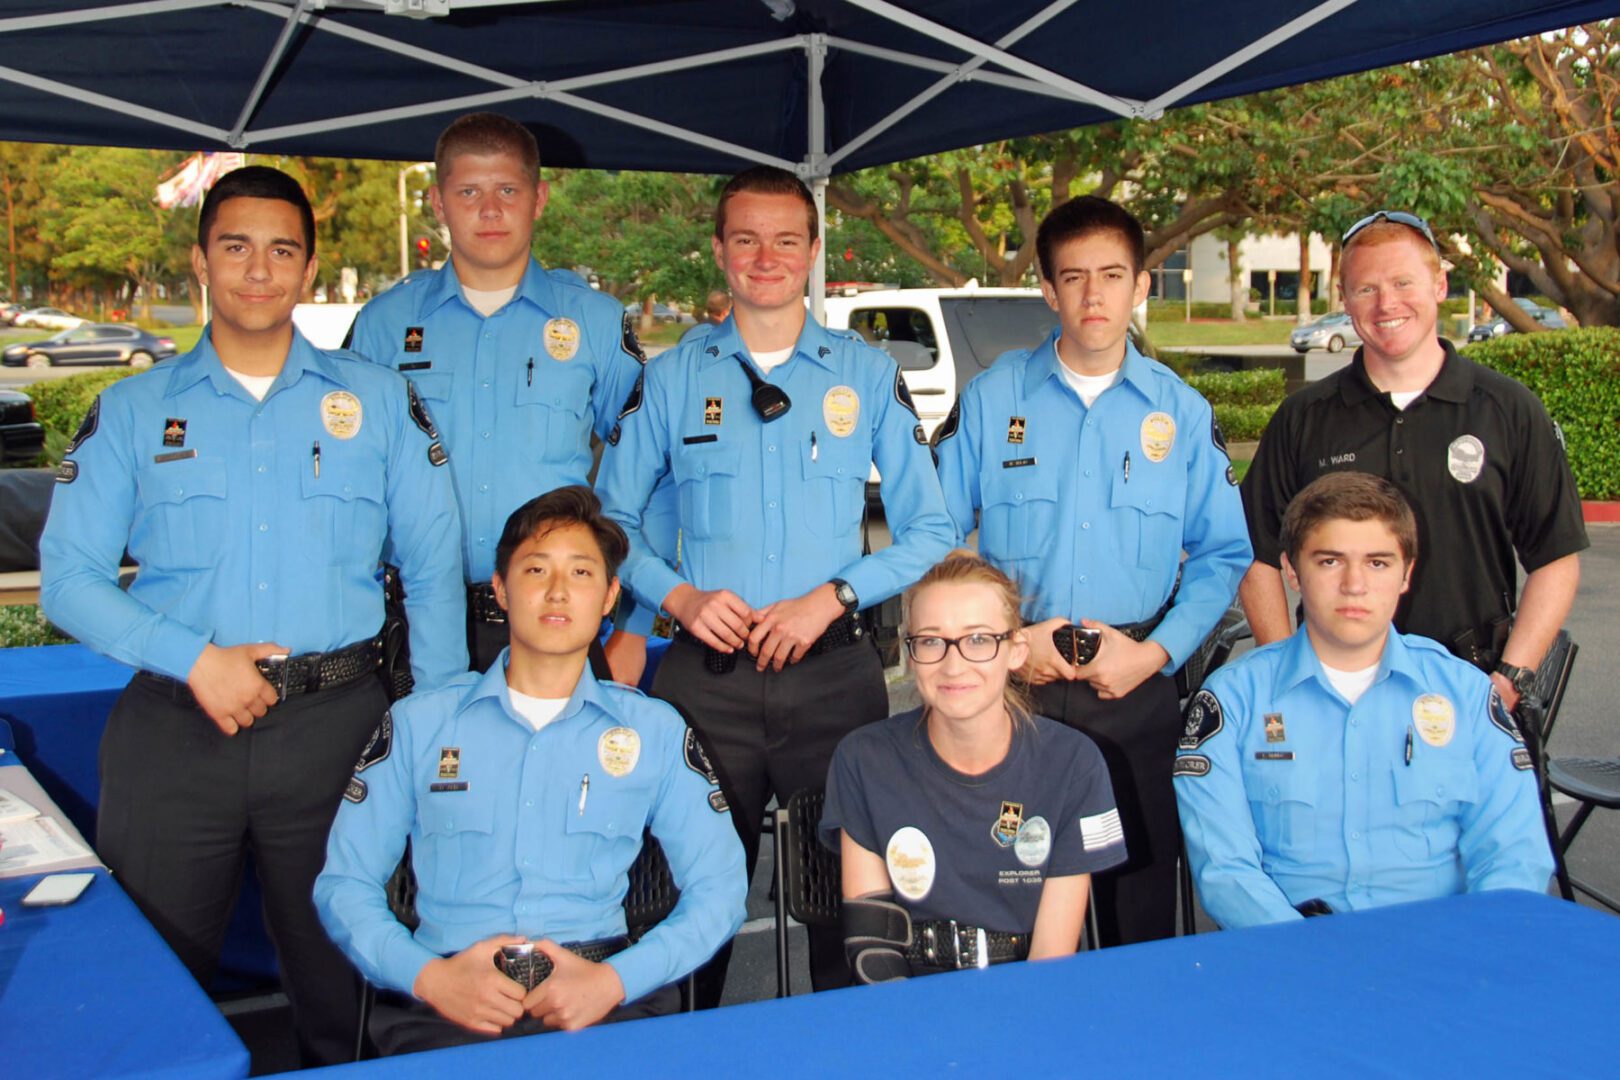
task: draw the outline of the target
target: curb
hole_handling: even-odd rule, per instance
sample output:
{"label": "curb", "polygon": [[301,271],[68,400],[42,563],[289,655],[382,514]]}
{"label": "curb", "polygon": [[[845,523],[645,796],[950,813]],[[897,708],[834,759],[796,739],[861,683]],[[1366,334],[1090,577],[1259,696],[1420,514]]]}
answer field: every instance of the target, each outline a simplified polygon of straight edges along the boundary
{"label": "curb", "polygon": [[1587,523],[1620,523],[1620,502],[1612,501],[1582,501],[1583,520]]}

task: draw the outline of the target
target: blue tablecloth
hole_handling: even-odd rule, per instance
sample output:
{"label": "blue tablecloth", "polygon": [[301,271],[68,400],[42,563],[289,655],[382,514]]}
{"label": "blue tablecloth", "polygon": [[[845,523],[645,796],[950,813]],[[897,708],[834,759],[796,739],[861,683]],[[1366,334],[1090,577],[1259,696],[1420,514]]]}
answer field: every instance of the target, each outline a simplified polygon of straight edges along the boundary
{"label": "blue tablecloth", "polygon": [[1609,1019],[1620,993],[1620,918],[1529,893],[1493,893],[1106,950],[1055,961],[1020,964],[634,1022],[598,1029],[411,1055],[346,1067],[353,1076],[599,1075],[828,1077],[1057,1076],[1313,1077],[1614,1076],[1616,1061]]}

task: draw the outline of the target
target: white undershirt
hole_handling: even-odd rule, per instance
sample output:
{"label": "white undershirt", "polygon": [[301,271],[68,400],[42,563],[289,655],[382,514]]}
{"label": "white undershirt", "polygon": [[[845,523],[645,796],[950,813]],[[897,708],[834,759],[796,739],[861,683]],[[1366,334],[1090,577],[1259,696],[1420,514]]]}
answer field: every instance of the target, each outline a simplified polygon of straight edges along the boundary
{"label": "white undershirt", "polygon": [[1121,370],[1117,368],[1113,371],[1101,376],[1088,376],[1077,373],[1060,361],[1058,366],[1063,377],[1080,398],[1085,406],[1089,409],[1100,394],[1116,382]]}
{"label": "white undershirt", "polygon": [[791,346],[785,349],[767,352],[752,351],[751,355],[762,371],[767,372],[787,361],[795,353],[795,346]]}
{"label": "white undershirt", "polygon": [[515,294],[518,285],[514,285],[504,289],[490,291],[474,289],[463,285],[461,290],[468,305],[485,317],[492,315],[506,305]]}
{"label": "white undershirt", "polygon": [[244,374],[229,367],[225,367],[226,371],[237,381],[257,400],[262,402],[276,378],[276,375],[256,376]]}
{"label": "white undershirt", "polygon": [[1346,671],[1334,668],[1323,663],[1323,669],[1329,681],[1345,700],[1353,706],[1371,686],[1375,679],[1379,665],[1377,664],[1355,671]]}
{"label": "white undershirt", "polygon": [[553,699],[535,697],[520,693],[509,686],[508,691],[512,709],[522,717],[537,731],[556,720],[568,703],[569,698]]}
{"label": "white undershirt", "polygon": [[1389,395],[1394,406],[1399,410],[1403,410],[1414,400],[1425,391],[1421,391],[1391,392]]}

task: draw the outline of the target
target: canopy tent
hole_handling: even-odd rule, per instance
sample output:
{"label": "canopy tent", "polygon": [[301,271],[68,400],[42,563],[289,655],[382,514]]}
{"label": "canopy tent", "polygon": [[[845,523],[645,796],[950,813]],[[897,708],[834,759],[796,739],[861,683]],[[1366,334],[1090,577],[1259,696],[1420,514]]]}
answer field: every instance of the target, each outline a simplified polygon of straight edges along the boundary
{"label": "canopy tent", "polygon": [[91,7],[68,0],[8,0],[0,25],[0,139],[403,159],[426,157],[440,128],[454,115],[474,109],[497,109],[531,126],[549,166],[719,172],[764,162],[793,169],[815,184],[831,174],[996,139],[1128,117],[1154,117],[1174,106],[1298,83],[1573,25],[1620,12],[1618,0],[1263,0],[1243,4],[1180,0],[1104,4],[1093,0],[472,0],[140,0]]}

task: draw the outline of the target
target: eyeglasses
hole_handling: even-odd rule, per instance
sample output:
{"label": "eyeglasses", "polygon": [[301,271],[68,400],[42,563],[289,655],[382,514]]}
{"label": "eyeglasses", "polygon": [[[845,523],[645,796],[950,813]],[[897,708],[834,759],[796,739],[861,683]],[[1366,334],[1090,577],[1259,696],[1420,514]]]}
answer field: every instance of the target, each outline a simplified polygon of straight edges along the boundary
{"label": "eyeglasses", "polygon": [[1014,636],[1015,630],[996,634],[979,632],[955,638],[948,638],[932,635],[912,635],[904,638],[908,654],[913,662],[921,664],[934,664],[944,660],[951,646],[955,646],[960,656],[966,661],[980,663],[990,661],[998,655],[1000,643]]}
{"label": "eyeglasses", "polygon": [[1378,221],[1385,220],[1409,227],[1421,233],[1428,242],[1438,251],[1437,241],[1429,225],[1423,218],[1407,212],[1380,210],[1358,221],[1345,232],[1341,241],[1341,247],[1345,246],[1361,231]]}

